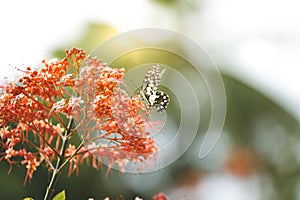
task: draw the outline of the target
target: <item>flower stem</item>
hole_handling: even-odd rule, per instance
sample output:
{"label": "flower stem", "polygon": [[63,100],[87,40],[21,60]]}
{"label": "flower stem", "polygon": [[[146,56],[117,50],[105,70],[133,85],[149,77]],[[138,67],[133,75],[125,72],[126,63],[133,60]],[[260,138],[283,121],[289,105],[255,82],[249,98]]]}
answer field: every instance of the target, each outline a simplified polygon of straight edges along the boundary
{"label": "flower stem", "polygon": [[[57,181],[59,175],[62,169],[66,164],[64,161],[64,157],[67,146],[67,143],[69,138],[67,137],[71,131],[74,120],[72,117],[69,122],[67,131],[63,137],[62,135],[62,140],[61,151],[59,155],[58,157],[57,155],[57,162],[54,170],[53,170],[51,179],[47,187],[46,192],[44,198],[44,200],[46,200],[50,199],[54,191],[54,188]],[[69,159],[68,160],[69,162]]]}
{"label": "flower stem", "polygon": [[62,163],[58,170],[60,171],[66,164],[68,164],[71,159],[76,155],[77,155],[78,151],[83,147],[84,143],[83,141],[82,141],[71,156],[66,160]]}
{"label": "flower stem", "polygon": [[48,186],[47,187],[46,192],[44,198],[44,200],[46,200],[51,197],[54,191],[54,186],[58,177],[59,173],[57,169],[58,169],[58,166],[60,162],[59,163],[60,158],[58,158],[58,161],[55,169],[53,170],[51,179]]}

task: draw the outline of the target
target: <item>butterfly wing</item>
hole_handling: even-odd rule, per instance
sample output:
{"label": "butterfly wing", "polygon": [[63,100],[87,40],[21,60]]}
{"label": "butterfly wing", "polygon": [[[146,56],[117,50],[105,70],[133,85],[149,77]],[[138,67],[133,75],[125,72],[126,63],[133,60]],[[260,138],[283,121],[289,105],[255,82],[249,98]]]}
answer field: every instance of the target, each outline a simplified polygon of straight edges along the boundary
{"label": "butterfly wing", "polygon": [[165,93],[161,91],[157,91],[156,94],[157,98],[156,98],[154,106],[155,106],[157,112],[161,112],[167,109],[167,107],[169,103],[170,99],[168,95],[168,94]]}
{"label": "butterfly wing", "polygon": [[161,73],[160,71],[160,67],[158,65],[154,65],[148,70],[144,78],[142,86],[142,90],[146,90],[146,92],[157,90],[158,87],[160,83],[161,79],[162,76],[165,71],[165,68]]}
{"label": "butterfly wing", "polygon": [[157,91],[160,84],[161,78],[166,69],[161,70],[160,72],[160,67],[157,65],[153,65],[147,72],[144,78],[142,86],[140,91],[138,94],[147,107],[148,108],[156,108],[156,111],[159,112],[165,111],[167,107],[169,102],[169,96],[165,93],[161,91]]}

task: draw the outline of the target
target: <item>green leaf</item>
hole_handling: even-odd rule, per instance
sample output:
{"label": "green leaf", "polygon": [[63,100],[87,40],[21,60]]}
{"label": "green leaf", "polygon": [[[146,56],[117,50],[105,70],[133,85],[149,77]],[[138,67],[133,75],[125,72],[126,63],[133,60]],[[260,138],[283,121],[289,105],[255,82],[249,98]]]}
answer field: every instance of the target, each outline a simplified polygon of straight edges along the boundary
{"label": "green leaf", "polygon": [[53,199],[54,200],[66,200],[65,190],[62,191],[56,195]]}

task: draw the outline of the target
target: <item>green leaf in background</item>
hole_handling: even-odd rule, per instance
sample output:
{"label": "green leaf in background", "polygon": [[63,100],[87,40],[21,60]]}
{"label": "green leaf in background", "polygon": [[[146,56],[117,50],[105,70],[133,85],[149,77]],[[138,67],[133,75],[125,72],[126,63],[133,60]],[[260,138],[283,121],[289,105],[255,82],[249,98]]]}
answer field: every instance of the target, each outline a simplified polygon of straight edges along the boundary
{"label": "green leaf in background", "polygon": [[65,190],[62,191],[56,195],[53,199],[54,200],[66,200]]}

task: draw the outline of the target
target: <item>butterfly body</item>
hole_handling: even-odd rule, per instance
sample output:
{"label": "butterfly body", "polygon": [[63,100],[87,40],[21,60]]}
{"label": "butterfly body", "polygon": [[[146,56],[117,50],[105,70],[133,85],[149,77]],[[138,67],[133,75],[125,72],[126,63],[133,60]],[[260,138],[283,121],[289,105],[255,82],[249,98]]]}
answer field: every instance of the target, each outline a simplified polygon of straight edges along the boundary
{"label": "butterfly body", "polygon": [[139,92],[138,91],[138,95],[147,107],[149,109],[154,109],[158,112],[162,112],[162,111],[166,110],[170,100],[169,95],[162,91],[157,90],[160,84],[161,78],[166,69],[161,70],[160,72],[160,67],[157,65],[153,65],[147,72],[144,78],[142,86]]}

